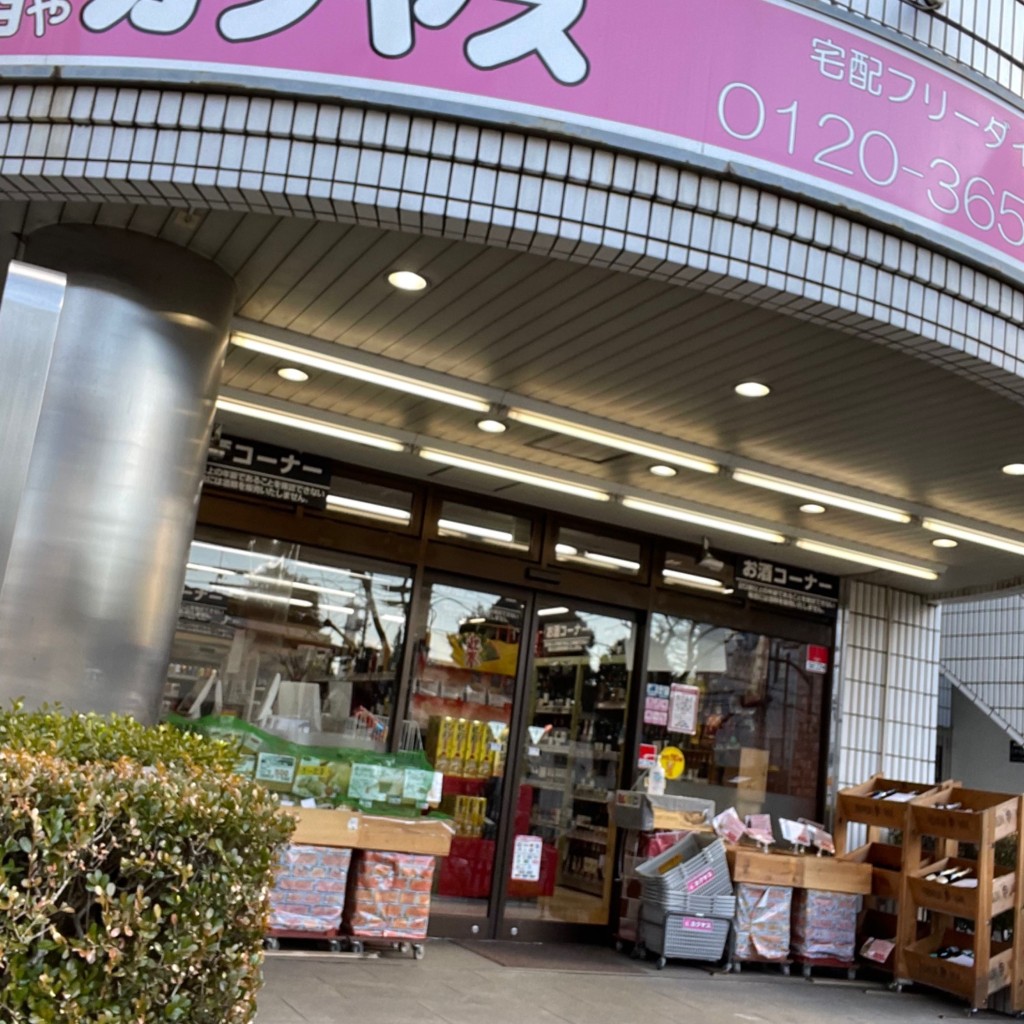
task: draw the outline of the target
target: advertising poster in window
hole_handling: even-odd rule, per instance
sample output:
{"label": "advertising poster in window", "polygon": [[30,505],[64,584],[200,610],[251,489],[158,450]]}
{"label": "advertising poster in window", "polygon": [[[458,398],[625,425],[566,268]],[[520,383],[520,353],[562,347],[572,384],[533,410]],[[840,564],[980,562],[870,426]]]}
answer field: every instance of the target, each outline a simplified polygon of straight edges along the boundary
{"label": "advertising poster in window", "polygon": [[680,684],[672,684],[670,689],[668,723],[667,727],[669,732],[691,735],[696,735],[700,700],[700,691],[697,687]]}

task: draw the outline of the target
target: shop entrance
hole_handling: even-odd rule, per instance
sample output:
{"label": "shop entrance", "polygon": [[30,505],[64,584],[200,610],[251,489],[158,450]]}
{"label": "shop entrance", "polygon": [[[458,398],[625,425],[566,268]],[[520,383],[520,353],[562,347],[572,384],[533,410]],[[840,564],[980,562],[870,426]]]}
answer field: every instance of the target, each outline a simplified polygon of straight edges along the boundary
{"label": "shop entrance", "polygon": [[582,938],[606,929],[611,919],[615,835],[608,816],[608,796],[622,784],[631,680],[637,625],[630,613],[529,592],[476,586],[438,578],[425,580],[418,629],[414,631],[407,719],[418,724],[430,762],[445,775],[443,808],[454,817],[458,833],[449,857],[439,863],[431,913],[431,933],[445,936],[528,940]]}

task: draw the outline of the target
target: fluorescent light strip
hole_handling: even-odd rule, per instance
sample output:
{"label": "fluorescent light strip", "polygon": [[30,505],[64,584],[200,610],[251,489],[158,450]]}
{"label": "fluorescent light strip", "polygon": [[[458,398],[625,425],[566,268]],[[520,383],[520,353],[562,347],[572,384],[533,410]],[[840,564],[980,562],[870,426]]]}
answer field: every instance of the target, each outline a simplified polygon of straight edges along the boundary
{"label": "fluorescent light strip", "polygon": [[325,421],[295,414],[287,413],[256,404],[220,397],[216,400],[216,407],[222,411],[247,417],[378,449],[394,452],[402,452],[405,446],[401,443],[379,435],[335,425]]}
{"label": "fluorescent light strip", "polygon": [[703,589],[724,590],[724,584],[719,580],[667,568],[662,571],[663,577],[672,582]]}
{"label": "fluorescent light strip", "polygon": [[561,614],[565,614],[569,612],[569,608],[561,606],[546,608],[537,610],[538,617],[543,617]]}
{"label": "fluorescent light strip", "polygon": [[924,580],[937,580],[940,574],[931,569],[879,556],[804,539],[796,539],[796,547],[815,553],[875,568],[881,569]]}
{"label": "fluorescent light strip", "polygon": [[731,476],[736,482],[750,485],[867,515],[897,523],[910,523],[912,518],[909,514],[898,509],[793,482],[763,474],[741,469],[735,469]]}
{"label": "fluorescent light strip", "polygon": [[322,604],[318,606],[318,610],[324,612],[333,612],[346,615],[352,614],[356,611],[353,607],[327,604]]}
{"label": "fluorescent light strip", "polygon": [[786,541],[784,536],[771,530],[723,519],[674,506],[668,506],[633,497],[625,497],[622,501],[623,506],[635,510],[704,527],[713,530],[719,530],[780,545]]}
{"label": "fluorescent light strip", "polygon": [[639,571],[640,567],[640,563],[635,561],[595,552],[585,552],[582,557],[586,560],[600,564],[628,570],[635,572]]}
{"label": "fluorescent light strip", "polygon": [[924,518],[922,522],[923,527],[928,530],[1011,553],[1024,556],[1024,543],[1014,541],[982,531],[950,523],[929,518]]}
{"label": "fluorescent light strip", "polygon": [[405,616],[386,614],[384,614],[379,617],[383,621],[401,624],[404,624],[406,620]]}
{"label": "fluorescent light strip", "polygon": [[294,589],[345,598],[354,598],[356,593],[296,581],[289,579],[268,577],[257,573],[245,573],[245,578],[283,588]]}
{"label": "fluorescent light strip", "polygon": [[579,554],[578,549],[571,545],[560,543],[555,545],[555,553],[567,556],[575,556]]}
{"label": "fluorescent light strip", "polygon": [[235,548],[206,542],[192,541],[190,546],[203,549],[263,562],[281,562],[280,556],[274,556],[246,549]]}
{"label": "fluorescent light strip", "polygon": [[597,501],[610,501],[610,496],[607,492],[587,486],[574,484],[564,480],[509,467],[505,465],[483,461],[436,449],[423,448],[419,451],[419,455],[426,460],[486,475],[539,487],[565,494]]}
{"label": "fluorescent light strip", "polygon": [[219,576],[240,576],[244,574],[236,570],[228,569],[188,562],[186,566],[187,570],[195,572],[201,572]]}
{"label": "fluorescent light strip", "polygon": [[209,589],[245,598],[251,598],[257,600],[292,605],[297,607],[312,608],[312,602],[301,599],[290,598],[276,595],[267,594],[249,589],[244,587],[218,584],[211,584]]}
{"label": "fluorescent light strip", "polygon": [[489,412],[491,403],[468,393],[438,385],[432,385],[414,378],[384,370],[377,370],[346,359],[318,354],[297,346],[267,340],[244,334],[232,334],[231,342],[241,348],[327,372],[478,412]]}
{"label": "fluorescent light strip", "polygon": [[443,518],[438,520],[437,524],[440,530],[447,530],[458,534],[507,543],[512,543],[514,539],[513,533]]}
{"label": "fluorescent light strip", "polygon": [[719,466],[713,460],[636,440],[625,436],[520,408],[510,408],[508,414],[509,418],[531,426],[639,455],[663,463],[667,463],[700,472],[714,474],[719,472]]}
{"label": "fluorescent light strip", "polygon": [[412,515],[409,511],[398,508],[341,496],[327,495],[326,502],[329,507],[342,509],[353,513],[394,520],[406,523],[410,521]]}

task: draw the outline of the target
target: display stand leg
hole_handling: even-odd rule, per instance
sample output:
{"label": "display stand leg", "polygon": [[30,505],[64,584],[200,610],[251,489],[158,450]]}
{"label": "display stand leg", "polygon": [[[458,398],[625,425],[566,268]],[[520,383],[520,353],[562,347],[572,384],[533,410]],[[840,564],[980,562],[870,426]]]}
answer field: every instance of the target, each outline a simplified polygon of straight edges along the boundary
{"label": "display stand leg", "polygon": [[1015,865],[1015,885],[1016,899],[1013,917],[1012,951],[1011,1009],[1018,1016],[1024,1013],[1024,909],[1022,909],[1022,898],[1024,898],[1024,843],[1020,834],[1024,826],[1024,795],[1018,801],[1017,839]]}

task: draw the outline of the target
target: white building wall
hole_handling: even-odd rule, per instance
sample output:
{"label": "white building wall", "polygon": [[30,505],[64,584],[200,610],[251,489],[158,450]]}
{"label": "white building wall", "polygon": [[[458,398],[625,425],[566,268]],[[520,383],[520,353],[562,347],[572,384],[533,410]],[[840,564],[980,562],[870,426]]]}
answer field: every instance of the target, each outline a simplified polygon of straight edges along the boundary
{"label": "white building wall", "polygon": [[1024,793],[1024,764],[1010,761],[1010,740],[1005,731],[964,695],[954,690],[952,696],[954,728],[952,738],[949,775],[963,783],[966,788],[1011,793]]}
{"label": "white building wall", "polygon": [[837,784],[839,789],[859,782],[879,772],[890,778],[915,782],[933,782],[935,774],[941,608],[918,596],[878,585],[856,582],[849,586],[842,621],[842,644],[837,697],[839,711]]}
{"label": "white building wall", "polygon": [[[1024,599],[1018,594],[991,600],[951,605],[945,609],[941,652],[943,669],[959,689],[1013,739],[1024,743]],[[954,713],[954,734],[961,725]]]}

